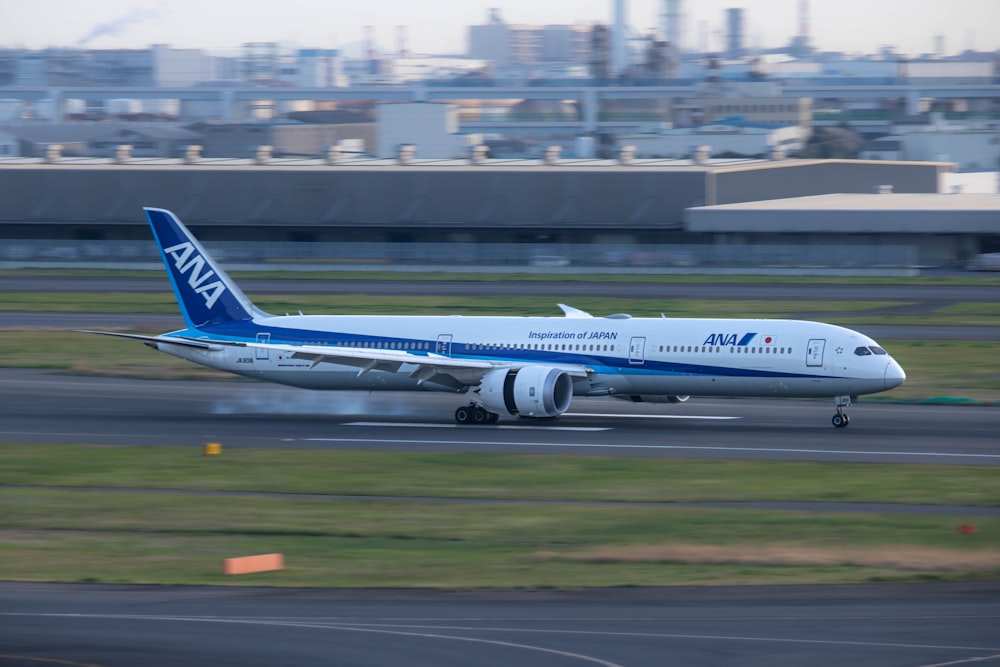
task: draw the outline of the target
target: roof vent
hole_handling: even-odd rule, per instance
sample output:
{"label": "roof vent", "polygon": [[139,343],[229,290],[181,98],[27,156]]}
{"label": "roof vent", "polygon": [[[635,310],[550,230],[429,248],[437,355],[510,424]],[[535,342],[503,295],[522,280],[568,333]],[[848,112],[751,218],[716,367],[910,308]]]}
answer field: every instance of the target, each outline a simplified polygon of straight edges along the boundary
{"label": "roof vent", "polygon": [[126,164],[130,161],[133,147],[127,144],[120,144],[115,148],[114,162],[117,164]]}
{"label": "roof vent", "polygon": [[692,154],[692,160],[694,164],[701,165],[707,164],[711,154],[711,146],[705,145],[696,147]]}
{"label": "roof vent", "polygon": [[476,145],[471,147],[470,152],[470,163],[474,165],[483,165],[487,162],[489,148],[485,145]]}

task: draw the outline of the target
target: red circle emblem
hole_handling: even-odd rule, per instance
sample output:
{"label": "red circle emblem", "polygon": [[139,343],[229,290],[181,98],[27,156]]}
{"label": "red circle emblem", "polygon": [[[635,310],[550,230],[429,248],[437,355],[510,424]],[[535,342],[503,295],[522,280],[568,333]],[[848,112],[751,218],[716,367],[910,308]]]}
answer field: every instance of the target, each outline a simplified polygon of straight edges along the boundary
{"label": "red circle emblem", "polygon": [[770,343],[772,342],[772,338],[770,337],[766,337],[765,339],[765,343]]}

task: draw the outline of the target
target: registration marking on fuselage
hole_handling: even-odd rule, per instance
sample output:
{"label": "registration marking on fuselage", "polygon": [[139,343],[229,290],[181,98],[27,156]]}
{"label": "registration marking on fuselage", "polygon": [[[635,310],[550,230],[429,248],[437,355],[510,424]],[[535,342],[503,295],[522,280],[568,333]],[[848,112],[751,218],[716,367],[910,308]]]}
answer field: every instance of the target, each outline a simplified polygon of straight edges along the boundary
{"label": "registration marking on fuselage", "polygon": [[612,427],[587,427],[540,425],[536,426],[518,425],[464,425],[444,423],[383,422],[367,421],[359,421],[342,424],[346,426],[381,427],[432,428],[478,428],[493,430],[535,430],[558,431],[592,432],[609,431]]}

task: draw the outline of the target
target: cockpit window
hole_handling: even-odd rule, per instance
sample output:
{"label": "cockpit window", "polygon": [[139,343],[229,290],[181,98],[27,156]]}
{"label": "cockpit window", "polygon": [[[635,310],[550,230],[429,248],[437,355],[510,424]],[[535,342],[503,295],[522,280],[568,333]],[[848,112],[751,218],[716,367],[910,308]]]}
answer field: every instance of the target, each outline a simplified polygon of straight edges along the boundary
{"label": "cockpit window", "polygon": [[887,353],[883,348],[876,346],[869,346],[869,348],[874,354],[879,355],[887,355]]}
{"label": "cockpit window", "polygon": [[854,352],[856,356],[870,356],[872,353],[868,347],[861,346],[863,347],[857,347]]}

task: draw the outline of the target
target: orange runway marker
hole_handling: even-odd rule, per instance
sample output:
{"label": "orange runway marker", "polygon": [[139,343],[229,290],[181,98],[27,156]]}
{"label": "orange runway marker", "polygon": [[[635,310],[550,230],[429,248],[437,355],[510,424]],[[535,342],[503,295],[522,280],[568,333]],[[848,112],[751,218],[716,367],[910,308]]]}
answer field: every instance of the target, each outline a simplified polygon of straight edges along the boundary
{"label": "orange runway marker", "polygon": [[231,558],[223,560],[223,573],[226,575],[232,575],[245,574],[268,571],[280,570],[284,568],[283,554],[278,553]]}

